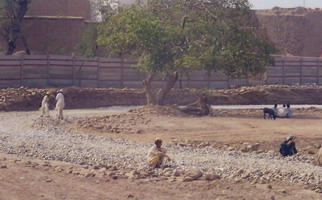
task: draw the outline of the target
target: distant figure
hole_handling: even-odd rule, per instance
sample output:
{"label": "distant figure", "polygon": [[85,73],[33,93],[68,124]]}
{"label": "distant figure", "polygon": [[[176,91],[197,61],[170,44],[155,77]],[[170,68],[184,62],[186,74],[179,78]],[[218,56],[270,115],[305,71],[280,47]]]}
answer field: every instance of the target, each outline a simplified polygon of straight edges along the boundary
{"label": "distant figure", "polygon": [[45,96],[43,98],[40,109],[39,109],[41,112],[41,117],[45,116],[48,117],[49,117],[49,97],[51,93],[48,90],[45,94]]}
{"label": "distant figure", "polygon": [[56,108],[55,108],[58,112],[58,119],[61,120],[63,119],[63,110],[65,106],[65,102],[63,92],[63,90],[59,90],[57,95],[56,98]]}
{"label": "distant figure", "polygon": [[271,109],[274,110],[275,114],[277,113],[277,106],[279,105],[275,104],[274,103],[274,107]]}
{"label": "distant figure", "polygon": [[290,109],[290,104],[287,104],[286,112],[286,116],[287,118],[291,118],[293,114],[293,112],[291,108]]}
{"label": "distant figure", "polygon": [[282,156],[291,156],[297,154],[298,152],[295,146],[295,141],[296,137],[292,135],[291,135],[287,137],[286,140],[282,142],[280,146],[280,150],[279,150]]}
{"label": "distant figure", "polygon": [[153,168],[160,168],[165,162],[165,158],[167,158],[169,162],[171,160],[169,156],[166,155],[167,150],[166,149],[161,147],[162,145],[162,140],[158,138],[155,141],[155,145],[152,147],[150,149],[148,153],[148,165]]}
{"label": "distant figure", "polygon": [[286,117],[287,113],[285,104],[283,104],[283,107],[278,108],[277,111],[277,116],[280,117]]}

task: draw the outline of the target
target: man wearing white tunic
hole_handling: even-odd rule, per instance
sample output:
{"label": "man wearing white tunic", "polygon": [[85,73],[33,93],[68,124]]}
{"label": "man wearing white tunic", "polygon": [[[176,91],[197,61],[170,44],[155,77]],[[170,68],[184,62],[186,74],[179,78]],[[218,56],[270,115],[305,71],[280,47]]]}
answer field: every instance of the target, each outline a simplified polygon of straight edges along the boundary
{"label": "man wearing white tunic", "polygon": [[43,98],[42,103],[40,109],[41,113],[41,117],[45,116],[48,117],[49,117],[49,99],[50,93],[51,92],[47,91],[45,96]]}
{"label": "man wearing white tunic", "polygon": [[277,116],[280,117],[286,117],[287,113],[285,104],[283,104],[283,107],[278,108],[277,111]]}
{"label": "man wearing white tunic", "polygon": [[278,112],[277,113],[278,117],[285,118],[291,118],[293,113],[291,107],[290,109],[290,104],[287,104],[287,107],[285,107],[285,103],[282,108],[278,108]]}
{"label": "man wearing white tunic", "polygon": [[160,168],[164,163],[166,157],[169,161],[171,160],[169,156],[166,155],[167,150],[166,149],[161,147],[162,143],[162,140],[158,138],[155,141],[155,145],[152,147],[150,149],[148,153],[148,165],[153,168]]}
{"label": "man wearing white tunic", "polygon": [[287,112],[286,116],[287,118],[291,118],[293,114],[293,112],[291,108],[290,109],[290,104],[287,104],[286,112]]}
{"label": "man wearing white tunic", "polygon": [[55,108],[58,112],[58,119],[61,120],[63,119],[63,110],[65,106],[64,96],[63,94],[63,90],[59,90],[57,95],[56,98],[56,108]]}

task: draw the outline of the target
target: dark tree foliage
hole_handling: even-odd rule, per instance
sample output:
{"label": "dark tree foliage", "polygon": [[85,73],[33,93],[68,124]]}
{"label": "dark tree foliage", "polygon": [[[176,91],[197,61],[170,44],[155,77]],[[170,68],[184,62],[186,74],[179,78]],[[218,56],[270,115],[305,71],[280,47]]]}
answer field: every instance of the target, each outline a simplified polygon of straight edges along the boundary
{"label": "dark tree foliage", "polygon": [[[189,73],[193,71],[221,71],[231,77],[243,77],[264,72],[267,65],[273,63],[273,59],[270,54],[275,51],[275,47],[263,36],[257,33],[259,28],[250,21],[250,6],[247,0],[150,0],[147,5],[135,4],[105,14],[105,21],[99,28],[98,43],[105,46],[112,52],[131,55],[139,61],[138,66],[140,70],[148,73],[147,78],[143,81],[147,97],[148,104],[162,104],[165,97],[174,86],[178,78],[178,74]],[[155,94],[152,93],[150,84],[156,74],[165,75],[166,85]]]}
{"label": "dark tree foliage", "polygon": [[28,7],[32,0],[0,0],[0,27],[2,32],[2,36],[5,40],[7,42],[6,55],[12,55],[16,47],[16,43],[18,39],[21,39],[25,47],[27,55],[31,53],[28,47],[27,42],[23,34],[22,29],[22,22],[27,11]]}

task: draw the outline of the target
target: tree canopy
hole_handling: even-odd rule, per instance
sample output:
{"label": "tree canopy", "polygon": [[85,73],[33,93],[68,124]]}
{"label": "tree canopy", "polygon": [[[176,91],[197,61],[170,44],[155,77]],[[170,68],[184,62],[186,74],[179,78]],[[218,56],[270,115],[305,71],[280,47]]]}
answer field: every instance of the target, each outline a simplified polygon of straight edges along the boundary
{"label": "tree canopy", "polygon": [[[265,72],[265,66],[274,62],[270,54],[274,52],[275,48],[263,35],[258,34],[258,27],[251,21],[250,6],[247,0],[150,0],[147,5],[137,4],[131,5],[121,8],[116,12],[105,13],[104,22],[99,28],[98,43],[107,47],[111,53],[126,54],[138,59],[138,66],[141,71],[148,72],[148,77],[143,81],[149,103],[162,104],[163,99],[175,84],[178,78],[178,73],[181,74],[197,70],[215,71],[219,70],[232,77],[241,77]],[[164,74],[167,80],[166,86],[158,91],[154,98],[149,85],[156,73]]]}
{"label": "tree canopy", "polygon": [[7,43],[6,54],[7,55],[11,55],[15,49],[16,47],[16,43],[17,39],[21,39],[26,49],[26,54],[30,54],[29,48],[28,47],[27,42],[22,32],[22,22],[25,15],[27,11],[29,3],[33,0],[0,0],[0,28],[2,32],[2,36]]}

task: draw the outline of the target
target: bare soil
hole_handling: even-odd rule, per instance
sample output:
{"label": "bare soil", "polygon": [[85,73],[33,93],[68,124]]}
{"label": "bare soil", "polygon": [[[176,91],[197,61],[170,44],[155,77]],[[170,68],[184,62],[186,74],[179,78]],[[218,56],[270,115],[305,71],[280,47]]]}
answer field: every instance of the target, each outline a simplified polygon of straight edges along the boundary
{"label": "bare soil", "polygon": [[68,163],[48,162],[9,155],[0,154],[0,200],[13,199],[32,199],[36,200],[41,199],[53,199],[98,200],[105,199],[112,200],[135,199],[145,200],[176,199],[214,199],[218,200],[231,199],[243,199],[256,200],[261,199],[265,200],[278,199],[291,200],[298,199],[317,200],[321,198],[321,194],[316,193],[305,186],[300,184],[292,184],[280,182],[275,182],[268,184],[258,184],[246,182],[238,182],[223,180],[208,181],[202,180],[191,182],[170,182],[162,179],[140,180],[118,179],[114,180],[110,178],[102,177],[85,177],[77,174],[69,173],[69,169],[82,168],[82,166],[72,165]]}
{"label": "bare soil", "polygon": [[296,135],[298,148],[302,154],[315,154],[322,143],[322,137],[320,133],[322,130],[321,122],[322,116],[322,110],[313,107],[305,109],[301,108],[295,109],[293,118],[278,118],[275,120],[267,119],[263,119],[263,114],[261,109],[216,110],[214,108],[212,116],[198,117],[190,116],[180,112],[175,107],[156,107],[147,107],[137,110],[131,110],[127,113],[123,114],[103,116],[80,120],[69,126],[73,128],[79,129],[93,135],[105,136],[152,143],[155,138],[161,138],[168,143],[198,147],[212,146],[216,148],[230,150],[242,150],[245,146],[258,144],[259,148],[255,151],[262,153],[270,151],[278,152],[279,144],[289,135]]}
{"label": "bare soil", "polygon": [[[262,110],[214,110],[213,116],[197,117],[186,115],[171,107],[145,107],[138,110],[132,110],[126,113],[107,115],[104,111],[90,110],[77,111],[69,110],[65,112],[67,118],[71,115],[78,115],[83,117],[72,123],[68,123],[68,127],[89,134],[152,143],[156,137],[162,138],[166,144],[174,144],[199,148],[207,146],[228,150],[243,151],[245,146],[258,144],[257,154],[272,151],[277,152],[280,143],[286,136],[291,134],[297,136],[297,146],[301,154],[314,155],[322,144],[321,127],[322,110],[314,108],[294,110],[294,117],[289,119],[263,120]],[[321,194],[306,185],[281,182],[271,182],[267,184],[261,184],[248,181],[220,180],[209,181],[201,180],[190,182],[173,182],[160,178],[145,180],[135,180],[120,178],[115,180],[110,177],[87,177],[79,174],[69,173],[69,169],[80,169],[85,167],[68,163],[49,162],[14,155],[0,154],[0,199],[122,199],[245,199],[261,199],[265,200],[280,199],[310,199],[317,200],[322,198]],[[249,101],[261,102],[254,97],[262,98],[261,94],[266,94],[264,103],[274,103],[274,99],[280,102],[284,102],[289,99],[305,101],[319,103],[320,86],[303,86],[299,87],[291,86],[267,86],[265,87],[247,87],[228,90],[216,90],[213,97],[219,96],[231,102],[238,97],[239,101],[246,102],[248,96]],[[108,104],[118,100],[131,103],[129,99],[124,100],[125,96],[130,95],[132,91],[126,91],[126,95],[115,95]],[[202,91],[184,94],[180,93],[176,97],[190,96],[189,103],[194,101]],[[93,98],[85,107],[99,99],[97,94],[102,94],[100,90],[90,90]],[[75,99],[88,95],[89,93],[72,88],[76,91]],[[10,106],[18,105],[17,100],[4,108],[15,108]],[[96,117],[84,118],[89,112],[94,113]],[[23,110],[27,107],[17,106],[17,109]],[[98,102],[105,100],[104,94]],[[110,96],[114,94],[104,91]],[[254,93],[259,96],[249,96]],[[30,94],[34,96],[41,93]],[[30,109],[34,107],[25,105]],[[285,93],[290,95],[285,98]]]}
{"label": "bare soil", "polygon": [[[82,169],[84,166],[60,162],[50,162],[11,155],[0,154],[0,199],[107,199],[219,199],[261,199],[265,200],[278,199],[299,199],[308,199],[317,200],[322,198],[321,194],[314,192],[314,188],[297,183],[273,182],[261,184],[248,181],[218,180],[211,181],[201,180],[190,182],[173,182],[160,178],[145,180],[136,180],[120,178],[115,180],[110,177],[87,177],[80,174],[70,173],[70,170]],[[160,137],[167,143],[175,141],[185,144],[198,144],[205,142],[220,148],[236,147],[236,151],[244,143],[259,143],[262,150],[277,150],[280,141],[290,133],[298,136],[297,143],[301,153],[307,153],[306,147],[311,146],[313,150],[315,144],[322,144],[322,138],[319,134],[322,130],[321,124],[322,111],[314,108],[306,109],[297,109],[294,113],[294,118],[288,119],[263,120],[260,110],[215,110],[215,116],[197,117],[188,116],[179,112],[172,107],[148,107],[137,110],[132,110],[127,113],[104,116],[104,111],[96,112],[92,110],[75,111],[71,110],[66,111],[67,116],[76,114],[83,117],[87,113],[94,113],[101,116],[86,119],[87,123],[93,125],[85,128],[78,123],[69,126],[85,130],[90,134],[147,142],[152,143],[156,137]],[[121,122],[130,129],[142,130],[140,133],[124,133],[106,132],[95,128],[98,118]],[[138,122],[145,121],[151,119],[146,126]],[[133,124],[128,124],[127,120],[132,120]],[[104,126],[110,125],[106,122]]]}

